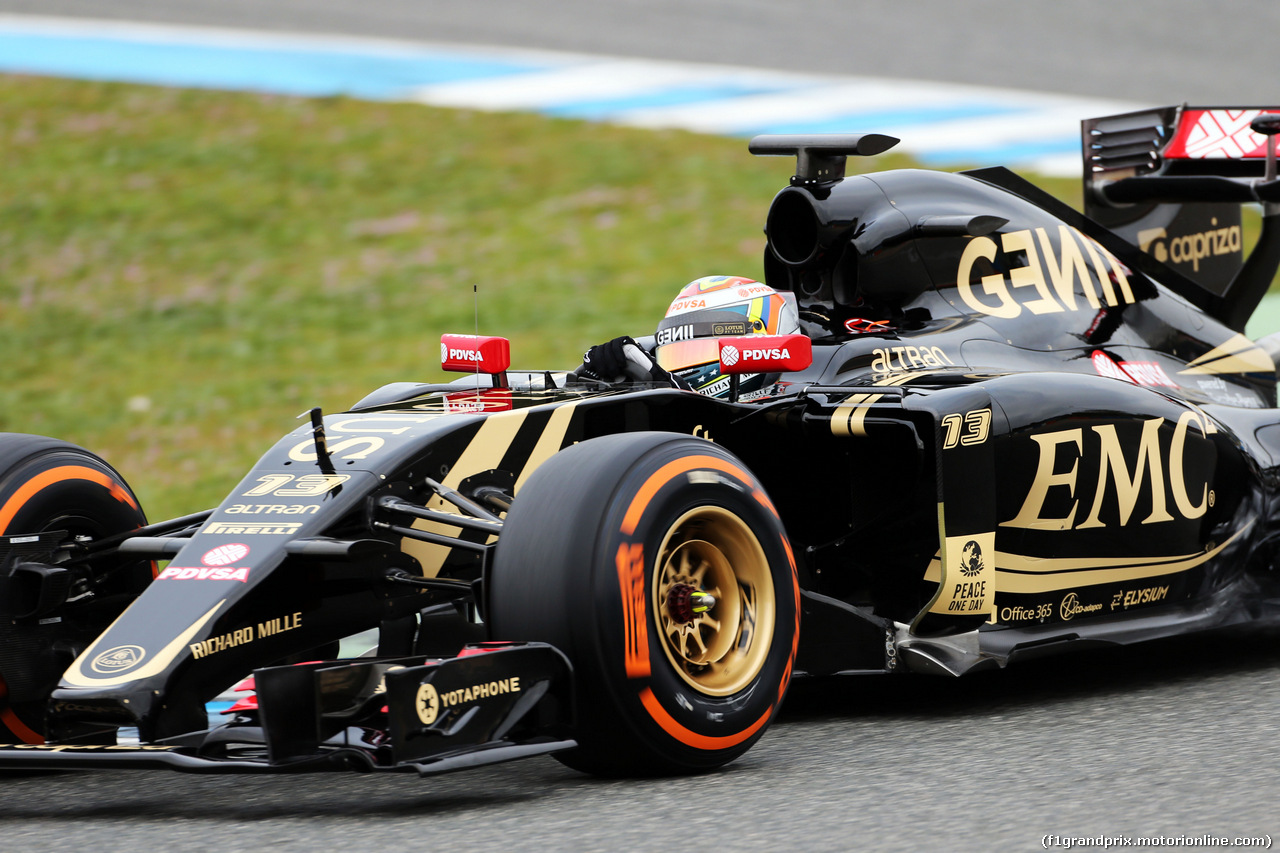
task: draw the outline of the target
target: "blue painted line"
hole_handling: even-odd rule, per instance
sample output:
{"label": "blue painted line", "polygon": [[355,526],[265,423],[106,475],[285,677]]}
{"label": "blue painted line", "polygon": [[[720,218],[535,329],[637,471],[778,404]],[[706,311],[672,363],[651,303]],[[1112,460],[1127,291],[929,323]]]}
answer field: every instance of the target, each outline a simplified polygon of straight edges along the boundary
{"label": "blue painted line", "polygon": [[999,117],[1026,111],[1025,108],[991,102],[941,103],[907,109],[876,110],[846,113],[739,129],[734,132],[738,135],[762,134],[880,132],[893,133],[912,125],[930,125],[947,121]]}
{"label": "blue painted line", "polygon": [[717,85],[695,85],[671,87],[620,98],[574,101],[542,108],[541,112],[559,117],[600,121],[618,117],[628,111],[679,106],[765,94],[774,94],[789,88],[785,86],[753,86],[728,81]]}
{"label": "blue painted line", "polygon": [[1034,161],[1041,158],[1063,155],[1080,155],[1080,140],[1076,138],[1066,139],[1049,139],[1010,144],[938,150],[927,152],[913,152],[913,156],[926,165],[984,164]]}
{"label": "blue painted line", "polygon": [[[1027,93],[941,86],[926,104],[914,102],[926,89],[912,85],[910,103],[857,110],[857,88],[864,84],[876,104],[885,104],[882,82],[858,78],[810,77],[722,67],[689,73],[695,67],[654,61],[653,85],[610,97],[597,86],[601,58],[543,52],[518,54],[506,50],[317,36],[274,36],[261,33],[0,14],[0,71],[157,85],[272,92],[307,97],[342,95],[369,100],[411,100],[457,107],[509,109],[503,95],[511,85],[511,105],[559,117],[665,126],[664,119],[696,131],[742,136],[766,133],[884,132],[903,137],[902,149],[935,166],[958,162],[1050,165],[1057,170],[1078,147],[1078,124],[1062,119],[1065,101],[1058,97],[1050,114],[1028,107]],[[938,144],[936,125],[950,121],[980,122],[995,118],[990,144],[981,146],[970,135],[951,150]],[[1134,105],[1079,99],[1080,117],[1120,112]],[[1018,116],[1026,142],[1009,143],[1007,116]],[[751,100],[758,95],[780,95],[774,117],[762,112],[772,99]],[[787,94],[804,101],[805,119],[796,118]],[[635,83],[634,67],[622,85]],[[833,85],[840,93],[825,102]],[[911,143],[924,129],[920,147]],[[734,115],[739,100],[744,112]]]}
{"label": "blue painted line", "polygon": [[160,85],[262,91],[303,96],[346,95],[363,99],[384,100],[405,97],[414,87],[539,71],[547,66],[498,59],[450,55],[437,51],[403,54],[280,47],[266,48],[77,37],[64,37],[0,32],[0,71]]}

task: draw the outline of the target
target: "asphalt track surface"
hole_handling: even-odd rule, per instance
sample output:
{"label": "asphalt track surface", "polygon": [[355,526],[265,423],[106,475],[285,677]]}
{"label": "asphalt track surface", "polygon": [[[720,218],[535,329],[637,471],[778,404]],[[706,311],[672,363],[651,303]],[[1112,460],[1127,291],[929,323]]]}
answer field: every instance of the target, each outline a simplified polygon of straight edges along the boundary
{"label": "asphalt track surface", "polygon": [[958,680],[893,675],[795,689],[784,716],[742,760],[707,776],[629,781],[598,780],[577,774],[547,757],[437,777],[351,775],[190,777],[161,771],[58,774],[0,780],[0,837],[4,850],[184,851],[504,850],[659,851],[1038,850],[1045,835],[1084,837],[1269,837],[1280,842],[1277,710],[1280,706],[1280,636],[1233,634],[1047,660]]}
{"label": "asphalt track surface", "polygon": [[[198,777],[162,772],[70,773],[0,779],[0,846],[5,850],[303,851],[384,849],[487,850],[1041,850],[1043,836],[1261,836],[1280,841],[1280,636],[1230,634],[1047,660],[958,680],[888,677],[798,687],[782,719],[742,761],[702,777],[619,782],[589,779],[545,758],[422,780],[409,776]],[[997,85],[1153,102],[1276,102],[1276,62],[1264,58],[1265,40],[1280,24],[1280,5],[1273,2],[952,2],[870,3],[653,0],[605,3],[574,0],[547,7],[514,0],[446,3],[405,0],[113,0],[0,0],[0,10],[495,44]]]}
{"label": "asphalt track surface", "polygon": [[1273,35],[1280,31],[1280,4],[1270,0],[1038,0],[909,0],[549,0],[539,3],[517,0],[110,0],[0,0],[0,12],[75,16],[500,45],[815,72],[955,82],[1165,104],[1188,102],[1231,104],[1269,103],[1277,99]]}

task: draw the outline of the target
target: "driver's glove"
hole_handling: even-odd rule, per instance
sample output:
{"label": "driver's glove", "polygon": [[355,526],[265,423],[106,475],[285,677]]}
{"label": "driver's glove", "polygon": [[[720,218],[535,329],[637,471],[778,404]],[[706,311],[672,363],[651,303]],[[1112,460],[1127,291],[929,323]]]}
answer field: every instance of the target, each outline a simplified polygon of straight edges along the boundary
{"label": "driver's glove", "polygon": [[649,381],[670,384],[674,387],[683,387],[668,372],[659,367],[649,354],[629,336],[622,336],[605,343],[593,346],[583,355],[583,364],[576,372],[579,376],[607,383],[630,381]]}

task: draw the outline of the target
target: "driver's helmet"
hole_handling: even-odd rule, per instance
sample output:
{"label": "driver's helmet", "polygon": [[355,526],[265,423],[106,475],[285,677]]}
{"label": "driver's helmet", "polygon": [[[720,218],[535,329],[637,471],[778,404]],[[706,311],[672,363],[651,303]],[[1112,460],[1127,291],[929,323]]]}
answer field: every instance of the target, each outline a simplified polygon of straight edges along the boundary
{"label": "driver's helmet", "polygon": [[[760,282],[740,276],[708,276],[692,281],[680,291],[657,328],[655,357],[659,366],[681,379],[694,390],[707,396],[728,397],[731,379],[720,371],[718,338],[748,335],[783,335],[799,332],[798,314],[794,302],[789,297]],[[747,374],[740,377],[739,388],[740,399],[757,393],[776,380],[776,374]]]}

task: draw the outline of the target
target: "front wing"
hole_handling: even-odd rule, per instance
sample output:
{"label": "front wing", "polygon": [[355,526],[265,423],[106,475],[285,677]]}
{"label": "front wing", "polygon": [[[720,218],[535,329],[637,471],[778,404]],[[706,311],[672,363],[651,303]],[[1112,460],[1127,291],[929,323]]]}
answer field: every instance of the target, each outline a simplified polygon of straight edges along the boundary
{"label": "front wing", "polygon": [[254,671],[257,708],[246,708],[229,724],[156,744],[16,744],[0,746],[0,769],[166,768],[195,773],[291,773],[345,770],[415,772],[428,775],[559,751],[577,746],[568,734],[573,722],[572,670],[564,655],[548,644],[506,643],[466,646],[456,658],[362,659],[265,668]]}

